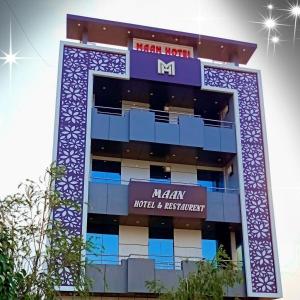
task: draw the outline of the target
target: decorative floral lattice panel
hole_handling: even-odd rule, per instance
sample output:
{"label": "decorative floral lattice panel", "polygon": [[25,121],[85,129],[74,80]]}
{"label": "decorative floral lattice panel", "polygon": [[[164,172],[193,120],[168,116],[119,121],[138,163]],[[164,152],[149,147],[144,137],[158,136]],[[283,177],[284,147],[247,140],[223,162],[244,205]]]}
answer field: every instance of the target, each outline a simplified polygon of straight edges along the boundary
{"label": "decorative floral lattice panel", "polygon": [[237,90],[240,119],[240,132],[241,138],[243,171],[245,195],[246,219],[246,223],[248,232],[249,248],[249,252],[244,255],[249,255],[252,289],[252,293],[278,293],[276,278],[274,257],[272,241],[272,234],[270,210],[268,196],[266,172],[261,114],[257,73],[237,71],[205,66],[204,71],[204,84],[208,86],[232,89]]}

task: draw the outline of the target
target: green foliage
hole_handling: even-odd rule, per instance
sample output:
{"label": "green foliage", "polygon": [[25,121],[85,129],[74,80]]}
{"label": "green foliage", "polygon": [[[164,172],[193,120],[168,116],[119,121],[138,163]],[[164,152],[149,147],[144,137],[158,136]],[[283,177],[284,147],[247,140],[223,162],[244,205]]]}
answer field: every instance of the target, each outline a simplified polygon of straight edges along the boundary
{"label": "green foliage", "polygon": [[19,186],[17,193],[0,200],[0,300],[20,299],[24,300],[61,299],[60,293],[56,288],[62,285],[62,279],[61,272],[67,268],[71,274],[76,295],[83,299],[88,297],[91,283],[85,274],[85,262],[80,254],[88,247],[81,236],[73,235],[58,221],[52,219],[53,211],[59,207],[67,207],[73,210],[80,210],[81,206],[73,201],[61,198],[59,194],[53,187],[56,180],[64,175],[64,168],[51,165],[44,177],[37,182],[29,180]]}
{"label": "green foliage", "polygon": [[147,288],[152,292],[159,295],[159,299],[166,300],[221,300],[224,296],[224,287],[233,287],[236,283],[241,283],[243,278],[241,270],[239,270],[236,264],[231,261],[222,246],[221,246],[218,251],[215,258],[211,261],[205,261],[205,260],[197,262],[197,268],[195,272],[190,273],[187,278],[180,278],[178,286],[176,289],[168,290],[162,285],[160,281],[150,281],[146,283]]}
{"label": "green foliage", "polygon": [[24,278],[26,274],[24,269],[17,271],[14,270],[14,261],[12,249],[14,249],[14,241],[9,233],[7,228],[0,226],[0,299],[5,299],[12,300],[17,298],[17,291],[23,288],[24,282]]}

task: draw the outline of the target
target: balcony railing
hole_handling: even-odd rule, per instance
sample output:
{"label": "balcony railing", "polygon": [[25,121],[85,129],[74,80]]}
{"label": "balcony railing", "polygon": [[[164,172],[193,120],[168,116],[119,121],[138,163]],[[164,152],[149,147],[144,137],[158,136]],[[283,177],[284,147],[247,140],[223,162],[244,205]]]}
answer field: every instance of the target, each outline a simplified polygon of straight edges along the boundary
{"label": "balcony railing", "polygon": [[[151,179],[145,179],[131,178],[130,180],[118,179],[107,177],[98,177],[94,175],[90,175],[90,182],[97,183],[120,184],[124,185],[128,185],[131,181],[146,182],[152,182]],[[197,186],[203,187],[207,189],[207,191],[211,192],[232,193],[238,193],[239,189],[238,188],[218,187],[209,187],[196,183],[186,182],[172,181],[169,183],[164,183],[167,184],[176,184],[180,185]]]}
{"label": "balcony railing", "polygon": [[[200,256],[178,255],[148,255],[136,253],[132,253],[127,255],[119,255],[107,253],[105,254],[87,254],[86,257],[88,264],[105,265],[120,265],[122,261],[128,259],[132,258],[136,258],[151,259],[155,261],[155,265],[156,269],[174,269],[178,270],[181,269],[182,262],[191,262],[195,263],[203,261],[207,261],[211,262],[213,261]],[[244,267],[244,263],[240,260],[236,261],[232,260],[224,260],[224,262],[231,262],[235,264],[238,269],[242,270]],[[199,250],[200,252],[201,247],[188,247],[176,246],[175,249],[183,249],[188,251],[192,251]],[[128,247],[132,246],[134,247],[139,246],[148,247],[147,245],[133,244],[127,244]]]}
{"label": "balcony railing", "polygon": [[101,106],[95,106],[98,113],[103,114],[117,116],[124,116],[126,112],[127,112],[133,109],[152,112],[155,114],[155,121],[158,122],[174,124],[178,124],[179,116],[187,116],[197,118],[203,120],[205,126],[217,127],[230,128],[234,128],[234,123],[229,121],[211,119],[203,118],[199,115],[169,111],[166,111],[150,109],[135,106],[128,108],[120,108]]}

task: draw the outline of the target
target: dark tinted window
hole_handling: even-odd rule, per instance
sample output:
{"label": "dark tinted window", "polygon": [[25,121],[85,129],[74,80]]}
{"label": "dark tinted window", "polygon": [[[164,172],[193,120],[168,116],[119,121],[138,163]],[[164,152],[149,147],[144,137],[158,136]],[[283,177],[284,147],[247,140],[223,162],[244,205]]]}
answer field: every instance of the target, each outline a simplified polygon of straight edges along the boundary
{"label": "dark tinted window", "polygon": [[115,183],[119,184],[121,180],[121,163],[116,161],[96,160],[92,160],[92,165],[91,180],[92,182],[111,183]]}
{"label": "dark tinted window", "polygon": [[150,168],[150,180],[151,182],[166,183],[170,183],[171,181],[171,172],[170,167],[160,166],[151,165]]}
{"label": "dark tinted window", "polygon": [[198,170],[197,173],[197,182],[199,186],[207,187],[210,190],[219,190],[221,191],[224,186],[224,176],[222,171],[199,170]]}

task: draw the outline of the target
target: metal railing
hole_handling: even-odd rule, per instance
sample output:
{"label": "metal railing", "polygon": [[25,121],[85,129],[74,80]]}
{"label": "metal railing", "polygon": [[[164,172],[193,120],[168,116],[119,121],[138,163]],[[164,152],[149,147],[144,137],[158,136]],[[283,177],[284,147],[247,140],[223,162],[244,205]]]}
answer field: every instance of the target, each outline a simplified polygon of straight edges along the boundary
{"label": "metal railing", "polygon": [[[199,256],[187,256],[180,255],[182,256],[174,255],[149,255],[134,253],[126,255],[106,254],[90,254],[92,255],[87,254],[86,258],[89,264],[95,264],[120,265],[122,261],[127,259],[136,258],[151,259],[155,261],[155,269],[175,269],[177,270],[182,268],[182,262],[189,262],[196,263],[204,261],[212,262],[214,260],[209,260]],[[244,266],[243,261],[224,260],[221,262],[231,262],[235,264],[237,268],[242,270]],[[198,247],[177,247],[176,248],[196,248]],[[95,259],[88,258],[92,256],[100,257]],[[202,248],[197,248],[200,250]]]}
{"label": "metal railing", "polygon": [[[90,176],[90,182],[100,183],[117,184],[127,185],[131,182],[134,181],[139,182],[143,182],[156,183],[150,180],[152,179],[144,179],[132,178],[128,180],[111,178],[107,177],[107,178],[92,176]],[[223,192],[221,193],[230,192],[237,192],[240,190],[237,188],[217,187],[207,187],[197,183],[182,182],[176,181],[172,181],[169,183],[161,183],[164,184],[175,184],[193,186],[197,186],[202,187],[207,189],[207,191],[214,192]]]}
{"label": "metal railing", "polygon": [[150,109],[135,106],[128,108],[120,108],[101,106],[94,106],[97,110],[98,113],[103,114],[117,116],[124,116],[126,112],[131,111],[129,110],[136,109],[155,113],[155,121],[160,122],[174,124],[178,124],[178,116],[187,116],[197,118],[199,118],[203,120],[205,126],[217,127],[230,128],[234,128],[234,122],[219,120],[203,118],[199,115],[169,111],[166,111]]}

